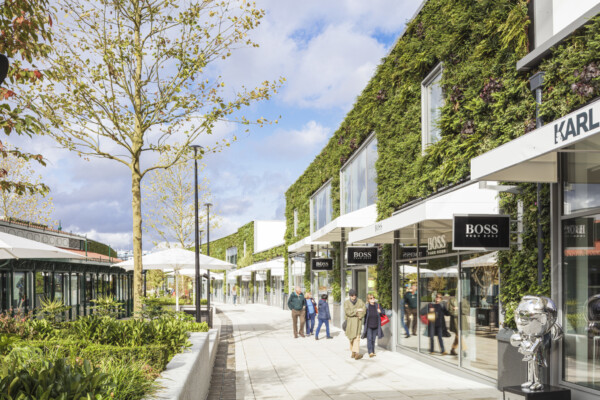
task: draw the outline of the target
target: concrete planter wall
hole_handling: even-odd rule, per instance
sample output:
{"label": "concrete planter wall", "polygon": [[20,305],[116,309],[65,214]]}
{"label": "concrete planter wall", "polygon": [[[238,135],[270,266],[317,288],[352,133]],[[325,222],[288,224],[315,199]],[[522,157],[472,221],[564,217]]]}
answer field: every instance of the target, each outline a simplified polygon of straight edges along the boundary
{"label": "concrete planter wall", "polygon": [[148,400],[203,400],[207,398],[210,386],[211,376],[217,352],[219,337],[219,331],[216,329],[212,329],[207,333],[191,333],[190,340],[193,346],[184,352],[173,357],[157,382],[161,389],[152,397]]}

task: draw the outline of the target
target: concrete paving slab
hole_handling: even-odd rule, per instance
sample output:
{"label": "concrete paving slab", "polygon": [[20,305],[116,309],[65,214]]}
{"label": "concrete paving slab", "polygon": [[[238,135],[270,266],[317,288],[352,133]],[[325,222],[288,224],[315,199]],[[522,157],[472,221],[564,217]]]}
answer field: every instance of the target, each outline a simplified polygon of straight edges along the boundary
{"label": "concrete paving slab", "polygon": [[[261,304],[249,304],[241,306],[216,305],[231,320],[235,345],[236,399],[289,399],[298,400],[331,399],[383,399],[418,400],[435,399],[496,400],[502,398],[501,393],[492,386],[450,373],[402,354],[378,349],[376,357],[359,360],[351,359],[347,339],[339,329],[332,328],[333,340],[321,339],[317,341],[312,337],[294,339],[290,312]],[[361,351],[366,354],[366,341],[362,341]]]}

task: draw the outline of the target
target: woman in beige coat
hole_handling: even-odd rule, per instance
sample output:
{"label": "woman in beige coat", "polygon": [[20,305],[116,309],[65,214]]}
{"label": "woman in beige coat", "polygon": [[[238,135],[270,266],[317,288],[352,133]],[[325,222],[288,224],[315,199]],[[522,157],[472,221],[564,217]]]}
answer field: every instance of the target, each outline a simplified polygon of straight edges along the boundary
{"label": "woman in beige coat", "polygon": [[346,324],[345,333],[350,342],[351,357],[357,360],[362,358],[359,348],[362,326],[363,325],[362,320],[364,317],[366,308],[364,303],[361,299],[357,298],[356,290],[352,289],[349,292],[349,299],[344,302],[344,310],[346,318]]}

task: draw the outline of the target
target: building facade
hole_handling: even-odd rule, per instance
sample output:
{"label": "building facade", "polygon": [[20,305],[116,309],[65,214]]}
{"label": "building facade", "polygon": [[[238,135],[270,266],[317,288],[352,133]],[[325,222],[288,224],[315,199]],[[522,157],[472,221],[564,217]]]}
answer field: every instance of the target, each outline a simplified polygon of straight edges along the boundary
{"label": "building facade", "polygon": [[[520,298],[528,293],[552,296],[560,308],[559,319],[565,330],[564,340],[552,348],[548,382],[572,388],[574,399],[596,398],[600,393],[597,311],[600,297],[595,259],[598,212],[595,171],[600,167],[596,145],[600,122],[600,16],[600,1],[533,0],[463,1],[431,0],[424,2],[324,149],[286,192],[286,274],[289,290],[296,281],[332,293],[336,325],[344,320],[340,305],[352,287],[363,297],[372,292],[392,316],[384,346],[503,385],[520,383],[520,357],[514,365],[503,365],[513,350],[500,338],[514,327],[513,311]],[[456,216],[509,216],[509,244],[503,248],[456,249],[454,243]],[[451,313],[445,318],[450,336],[443,339],[447,355],[440,355],[437,340],[432,355],[430,338],[425,335],[427,309],[439,296]],[[316,258],[332,259],[331,271],[313,271],[308,260]],[[376,259],[356,258],[368,248],[377,248]],[[293,266],[302,261],[306,265],[300,276]]]}
{"label": "building facade", "polygon": [[54,260],[36,260],[32,259],[4,260],[0,265],[0,312],[20,310],[26,313],[37,310],[43,300],[59,300],[71,308],[66,313],[65,318],[71,319],[93,313],[94,300],[102,296],[110,296],[124,305],[123,317],[131,315],[133,309],[132,272],[110,266],[119,261],[116,257],[116,252],[107,245],[89,240],[82,236],[49,229],[45,226],[32,224],[22,221],[3,219],[0,223],[0,232],[6,233],[61,248],[79,254],[82,258]]}
{"label": "building facade", "polygon": [[[210,242],[210,256],[235,264],[238,268],[233,271],[226,271],[224,280],[220,282],[212,282],[213,285],[224,285],[218,289],[213,286],[213,298],[217,292],[222,294],[216,300],[230,303],[234,303],[234,292],[237,304],[252,303],[259,303],[280,306],[284,306],[283,263],[285,222],[276,220],[256,220],[242,226],[234,233],[219,239]],[[207,254],[207,245],[203,243],[202,248],[203,254]]]}

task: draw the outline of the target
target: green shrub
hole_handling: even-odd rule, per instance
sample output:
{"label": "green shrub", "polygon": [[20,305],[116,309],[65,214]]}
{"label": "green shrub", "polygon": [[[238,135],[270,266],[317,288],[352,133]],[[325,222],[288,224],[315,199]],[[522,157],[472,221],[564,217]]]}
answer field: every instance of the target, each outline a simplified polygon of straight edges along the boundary
{"label": "green shrub", "polygon": [[53,362],[45,361],[41,368],[22,367],[18,365],[7,365],[12,368],[2,368],[0,375],[0,400],[7,400],[35,399],[60,400],[99,399],[108,397],[112,391],[112,387],[108,382],[109,375],[103,373],[97,368],[92,367],[88,361],[84,361],[81,365],[71,365],[62,359]]}

